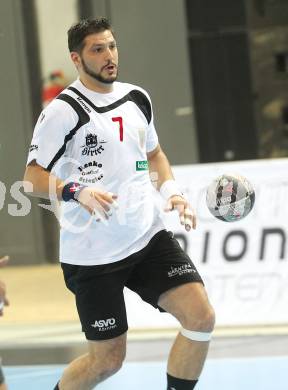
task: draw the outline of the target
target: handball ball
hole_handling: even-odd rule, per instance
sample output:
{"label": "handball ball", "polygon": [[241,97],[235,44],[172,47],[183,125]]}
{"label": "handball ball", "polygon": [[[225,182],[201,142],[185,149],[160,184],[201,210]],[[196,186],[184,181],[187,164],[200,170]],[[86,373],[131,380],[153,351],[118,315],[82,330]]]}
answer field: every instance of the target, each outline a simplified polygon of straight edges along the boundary
{"label": "handball ball", "polygon": [[214,180],[207,189],[206,198],[206,203],[209,210],[214,217],[226,222],[234,222],[243,219],[252,210],[255,200],[255,192],[250,182],[245,177],[234,174],[223,174]]}

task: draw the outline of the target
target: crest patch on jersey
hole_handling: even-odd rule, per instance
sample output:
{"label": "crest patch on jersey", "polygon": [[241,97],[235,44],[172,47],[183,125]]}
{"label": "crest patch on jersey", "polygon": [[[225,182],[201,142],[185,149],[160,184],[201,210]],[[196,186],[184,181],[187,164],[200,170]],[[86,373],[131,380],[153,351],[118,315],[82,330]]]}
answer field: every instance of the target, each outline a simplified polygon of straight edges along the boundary
{"label": "crest patch on jersey", "polygon": [[103,144],[107,142],[103,140],[98,141],[98,135],[94,133],[88,133],[85,137],[85,145],[82,145],[81,148],[83,148],[82,153],[82,155],[93,156],[100,154],[104,151],[104,149]]}

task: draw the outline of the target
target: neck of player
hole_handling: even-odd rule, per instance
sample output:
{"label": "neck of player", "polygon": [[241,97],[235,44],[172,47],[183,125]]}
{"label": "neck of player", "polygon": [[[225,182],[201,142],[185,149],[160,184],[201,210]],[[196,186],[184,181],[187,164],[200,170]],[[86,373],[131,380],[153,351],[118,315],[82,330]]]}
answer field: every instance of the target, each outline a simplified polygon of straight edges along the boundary
{"label": "neck of player", "polygon": [[104,94],[109,93],[113,91],[113,83],[103,83],[99,81],[88,75],[81,74],[79,78],[82,83],[86,88],[98,93],[102,93]]}

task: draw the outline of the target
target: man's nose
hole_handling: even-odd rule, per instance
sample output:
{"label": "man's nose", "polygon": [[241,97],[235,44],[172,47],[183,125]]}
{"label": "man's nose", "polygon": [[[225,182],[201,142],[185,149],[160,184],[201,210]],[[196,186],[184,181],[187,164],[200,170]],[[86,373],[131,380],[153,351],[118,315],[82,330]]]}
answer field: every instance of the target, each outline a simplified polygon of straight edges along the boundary
{"label": "man's nose", "polygon": [[105,52],[106,56],[107,59],[112,59],[113,58],[113,54],[111,49],[109,48],[107,48],[106,50],[106,54]]}

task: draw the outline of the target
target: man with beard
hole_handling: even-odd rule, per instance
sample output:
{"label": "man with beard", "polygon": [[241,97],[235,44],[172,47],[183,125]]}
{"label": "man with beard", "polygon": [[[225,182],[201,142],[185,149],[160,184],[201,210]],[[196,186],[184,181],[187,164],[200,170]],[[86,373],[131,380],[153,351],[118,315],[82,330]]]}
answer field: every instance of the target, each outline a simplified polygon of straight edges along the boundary
{"label": "man with beard", "polygon": [[171,313],[181,323],[181,329],[169,354],[167,374],[167,390],[190,390],[195,387],[206,358],[209,342],[214,325],[214,312],[209,302],[200,276],[190,258],[183,251],[171,232],[166,231],[161,219],[149,173],[153,173],[155,184],[166,202],[166,211],[176,210],[179,214],[180,222],[188,231],[196,226],[196,217],[173,177],[169,163],[159,144],[153,121],[152,105],[148,93],[138,86],[116,81],[118,72],[118,52],[114,33],[107,19],[101,18],[93,20],[83,20],[72,26],[68,32],[68,44],[72,60],[79,74],[79,78],[60,94],[41,114],[36,126],[28,159],[25,180],[33,184],[32,195],[55,198],[61,201],[60,259],[67,287],[75,294],[77,308],[83,331],[88,341],[88,353],[73,361],[66,369],[55,389],[68,390],[89,390],[119,370],[125,357],[127,332],[128,328],[123,291],[125,286],[140,295],[142,299],[160,310]]}

